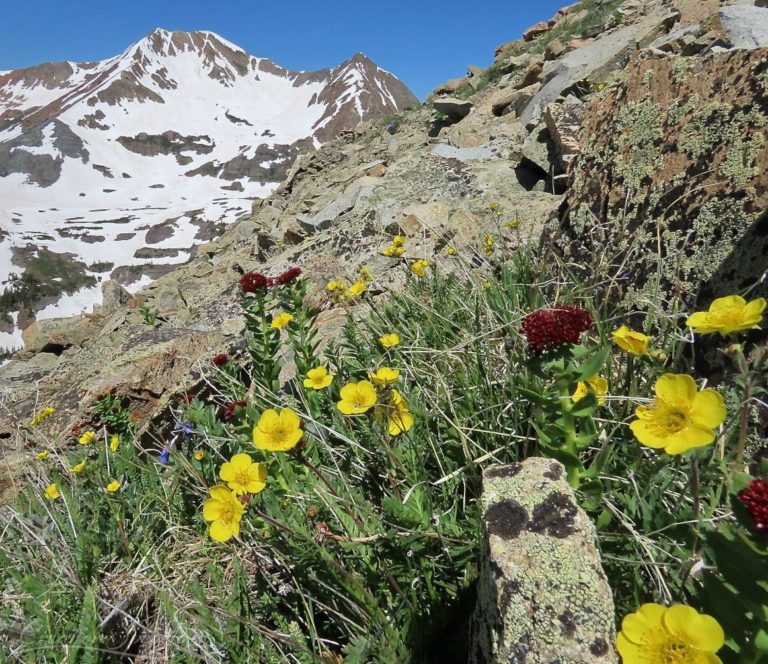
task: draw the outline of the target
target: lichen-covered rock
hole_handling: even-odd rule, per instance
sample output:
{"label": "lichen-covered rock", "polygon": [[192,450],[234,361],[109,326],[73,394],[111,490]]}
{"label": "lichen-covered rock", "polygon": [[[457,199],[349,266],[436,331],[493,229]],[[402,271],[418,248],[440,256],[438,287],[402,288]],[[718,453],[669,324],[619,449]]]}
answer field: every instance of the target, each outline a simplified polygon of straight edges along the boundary
{"label": "lichen-covered rock", "polygon": [[768,49],[726,51],[703,58],[670,57],[649,53],[631,63],[625,82],[608,88],[603,95],[588,104],[582,126],[582,151],[573,164],[571,186],[558,223],[546,236],[549,246],[562,246],[565,259],[586,279],[592,274],[613,278],[616,295],[632,310],[662,299],[673,312],[706,308],[713,298],[756,286],[750,297],[768,296],[768,284],[763,279],[768,251],[768,187],[766,177],[768,169]]}
{"label": "lichen-covered rock", "polygon": [[484,548],[478,590],[478,602],[473,620],[470,664],[605,664],[619,661],[614,649],[615,636],[613,600],[595,545],[596,534],[592,522],[576,504],[573,492],[566,480],[563,466],[555,460],[530,458],[521,463],[487,468],[484,473],[481,504],[484,527]]}

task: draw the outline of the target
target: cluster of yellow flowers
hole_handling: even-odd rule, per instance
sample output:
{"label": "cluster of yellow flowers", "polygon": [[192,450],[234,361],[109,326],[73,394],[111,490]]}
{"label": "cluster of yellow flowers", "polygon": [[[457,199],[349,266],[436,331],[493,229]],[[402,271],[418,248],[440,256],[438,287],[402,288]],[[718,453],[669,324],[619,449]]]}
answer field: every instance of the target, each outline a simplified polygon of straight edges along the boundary
{"label": "cluster of yellow flowers", "polygon": [[483,250],[486,257],[491,257],[493,253],[494,249],[494,239],[492,234],[486,234],[484,238],[483,245]]}
{"label": "cluster of yellow flowers", "polygon": [[[653,448],[662,449],[667,453],[673,455],[681,454],[690,449],[711,444],[716,438],[715,430],[724,422],[727,413],[722,396],[713,389],[698,390],[694,379],[691,375],[665,373],[655,383],[655,398],[651,406],[637,406],[636,413],[637,419],[630,424],[630,428],[640,443]],[[707,312],[694,312],[687,320],[687,325],[700,334],[718,333],[723,337],[733,333],[758,328],[766,303],[765,299],[760,298],[748,303],[740,296],[732,295],[714,300]],[[647,335],[634,331],[623,325],[612,333],[612,340],[622,349],[636,356],[652,355],[654,351],[647,350],[650,339]]]}
{"label": "cluster of yellow flowers", "polygon": [[333,301],[337,304],[344,300],[348,301],[352,301],[361,296],[366,290],[369,283],[373,281],[373,274],[369,267],[361,266],[358,271],[359,278],[348,289],[344,280],[335,280],[329,281],[326,285],[326,289],[331,295]]}
{"label": "cluster of yellow flowers", "polygon": [[368,374],[370,380],[361,380],[357,382],[350,382],[343,386],[340,391],[341,400],[337,404],[338,410],[346,415],[356,415],[363,414],[375,407],[375,416],[377,420],[387,423],[389,435],[396,436],[411,429],[414,419],[402,395],[392,386],[399,380],[399,370],[388,367],[382,367],[375,371]]}
{"label": "cluster of yellow flowers", "polygon": [[404,246],[406,240],[405,236],[396,235],[389,246],[384,249],[380,253],[383,255],[389,257],[401,257],[405,251]]}
{"label": "cluster of yellow flowers", "polygon": [[420,259],[413,262],[410,267],[411,271],[418,277],[424,277],[426,273],[426,269],[430,267],[431,265],[429,261],[424,259]]}
{"label": "cluster of yellow flowers", "polygon": [[293,319],[293,315],[289,313],[286,312],[273,316],[271,322],[271,328],[274,329],[281,330],[287,326]]}
{"label": "cluster of yellow flowers", "polygon": [[35,427],[45,420],[50,417],[56,412],[55,408],[50,406],[46,406],[33,416],[30,422],[30,427]]}

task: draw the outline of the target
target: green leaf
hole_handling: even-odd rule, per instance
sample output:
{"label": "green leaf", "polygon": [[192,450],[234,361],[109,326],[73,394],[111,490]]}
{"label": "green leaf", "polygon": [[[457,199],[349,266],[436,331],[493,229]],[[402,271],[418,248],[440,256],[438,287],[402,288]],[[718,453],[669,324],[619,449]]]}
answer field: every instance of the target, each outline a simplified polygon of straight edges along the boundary
{"label": "green leaf", "polygon": [[598,374],[599,370],[602,368],[610,352],[610,348],[605,348],[598,351],[578,367],[577,380],[584,381]]}

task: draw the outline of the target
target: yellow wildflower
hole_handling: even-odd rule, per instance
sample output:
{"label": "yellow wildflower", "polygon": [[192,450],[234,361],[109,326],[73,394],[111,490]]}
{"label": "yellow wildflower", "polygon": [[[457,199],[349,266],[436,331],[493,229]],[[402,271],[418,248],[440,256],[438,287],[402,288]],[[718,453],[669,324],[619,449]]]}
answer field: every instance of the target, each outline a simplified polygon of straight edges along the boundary
{"label": "yellow wildflower", "polygon": [[373,384],[365,379],[356,383],[349,383],[342,387],[340,391],[341,400],[337,404],[338,409],[343,413],[349,415],[363,414],[376,404],[377,398],[377,394]]}
{"label": "yellow wildflower", "polygon": [[612,333],[611,337],[614,343],[622,349],[635,355],[644,355],[648,353],[647,346],[650,338],[644,334],[630,330],[625,324]]}
{"label": "yellow wildflower", "polygon": [[501,204],[497,201],[491,201],[493,202],[489,203],[488,208],[491,212],[495,212],[500,210],[501,208]]}
{"label": "yellow wildflower", "polygon": [[597,401],[598,405],[603,405],[606,401],[606,395],[608,387],[607,379],[601,376],[593,376],[585,381],[578,381],[576,389],[571,397],[572,401],[577,402],[586,396],[591,391],[595,393],[597,397]]}
{"label": "yellow wildflower", "polygon": [[693,378],[685,374],[663,374],[655,384],[655,401],[649,406],[639,406],[636,410],[637,419],[630,424],[630,428],[640,443],[653,448],[662,448],[670,455],[680,454],[692,448],[711,444],[715,439],[715,429],[725,420],[726,412],[722,396],[712,388],[699,391]]}
{"label": "yellow wildflower", "polygon": [[112,493],[118,492],[122,485],[121,484],[118,480],[114,480],[105,486],[107,492]]}
{"label": "yellow wildflower", "polygon": [[485,256],[490,257],[493,253],[494,239],[492,235],[488,234],[484,238],[483,248]]}
{"label": "yellow wildflower", "polygon": [[411,266],[411,271],[419,277],[424,277],[425,275],[426,268],[430,267],[430,262],[427,260],[421,259],[415,261]]}
{"label": "yellow wildflower", "polygon": [[120,440],[118,435],[116,434],[115,434],[111,437],[110,442],[110,450],[115,453],[118,449],[120,445]]}
{"label": "yellow wildflower", "polygon": [[322,365],[309,370],[303,382],[304,386],[311,389],[320,390],[326,388],[332,383],[334,376],[328,373],[328,371],[326,367]]}
{"label": "yellow wildflower", "polygon": [[39,412],[34,415],[30,422],[30,426],[35,427],[39,425],[43,421],[53,415],[56,412],[54,407],[46,406]]}
{"label": "yellow wildflower", "polygon": [[292,314],[286,312],[273,317],[271,323],[271,328],[274,329],[280,330],[287,326],[293,318]]}
{"label": "yellow wildflower", "polygon": [[209,531],[211,538],[220,542],[226,542],[234,536],[240,536],[240,524],[245,507],[238,498],[236,494],[223,485],[216,485],[209,490],[211,498],[205,501],[203,508],[203,518],[211,523]]}
{"label": "yellow wildflower", "polygon": [[397,247],[403,247],[406,240],[406,237],[401,235],[397,235],[393,237],[392,242],[392,246]]}
{"label": "yellow wildflower", "polygon": [[43,460],[47,459],[49,452],[48,450],[43,450],[36,455],[36,459]]}
{"label": "yellow wildflower", "polygon": [[236,495],[258,493],[264,489],[266,485],[267,474],[266,467],[260,463],[254,463],[249,455],[241,453],[233,456],[230,461],[223,464],[219,472],[220,477]]}
{"label": "yellow wildflower", "polygon": [[205,452],[202,450],[196,450],[193,455],[195,460],[199,461],[203,460],[205,456]]}
{"label": "yellow wildflower", "polygon": [[45,488],[44,493],[45,497],[50,500],[55,500],[59,498],[60,494],[58,489],[56,483],[51,483]]}
{"label": "yellow wildflower", "polygon": [[374,276],[371,270],[367,266],[363,266],[358,269],[358,273],[364,282],[369,283],[373,280]]}
{"label": "yellow wildflower", "polygon": [[383,386],[393,384],[399,379],[399,370],[388,367],[381,367],[375,372],[370,372],[368,375],[372,382],[376,385]]}
{"label": "yellow wildflower", "polygon": [[409,410],[407,404],[398,391],[394,389],[391,390],[392,406],[388,412],[388,428],[390,435],[396,436],[409,430],[413,425],[414,419]]}
{"label": "yellow wildflower", "polygon": [[351,285],[347,293],[348,298],[353,299],[358,297],[364,293],[366,289],[366,280],[360,279]]}
{"label": "yellow wildflower", "polygon": [[273,409],[265,410],[253,430],[253,442],[258,449],[274,452],[290,450],[298,444],[304,434],[298,414],[290,408],[283,408],[279,413]]}
{"label": "yellow wildflower", "polygon": [[79,474],[85,469],[86,465],[86,462],[87,461],[83,460],[69,469],[72,473]]}
{"label": "yellow wildflower", "polygon": [[380,337],[379,341],[383,347],[387,349],[392,348],[400,344],[400,340],[399,335],[395,333],[389,333]]}
{"label": "yellow wildflower", "polygon": [[329,292],[344,291],[346,290],[346,285],[344,281],[340,280],[332,280],[327,283],[326,288]]}
{"label": "yellow wildflower", "polygon": [[645,662],[661,664],[665,662],[684,664],[720,664],[722,660],[714,654],[724,645],[725,636],[722,627],[712,616],[700,614],[693,608],[685,605],[677,605],[667,608],[654,603],[648,603],[642,605],[636,612],[625,616],[622,622],[622,628],[617,637],[617,649],[625,664],[641,664]]}
{"label": "yellow wildflower", "polygon": [[737,295],[732,295],[713,300],[707,312],[695,312],[687,319],[686,324],[699,334],[707,334],[718,333],[722,336],[751,329],[759,329],[759,324],[766,306],[765,298],[759,298],[747,303],[745,299]]}
{"label": "yellow wildflower", "polygon": [[519,217],[515,217],[514,219],[504,224],[506,228],[510,230],[514,230],[518,229],[521,225],[522,221]]}
{"label": "yellow wildflower", "polygon": [[451,246],[448,246],[445,251],[445,255],[450,257],[456,255],[456,253],[457,253],[455,248]]}
{"label": "yellow wildflower", "polygon": [[395,245],[393,244],[386,248],[381,251],[380,253],[385,256],[390,257],[398,257],[403,255],[404,251],[404,247],[399,245]]}
{"label": "yellow wildflower", "polygon": [[492,284],[490,281],[486,280],[482,282],[483,287],[487,290],[488,290],[492,288]]}
{"label": "yellow wildflower", "polygon": [[79,445],[86,445],[92,442],[96,435],[94,431],[86,431],[79,439]]}

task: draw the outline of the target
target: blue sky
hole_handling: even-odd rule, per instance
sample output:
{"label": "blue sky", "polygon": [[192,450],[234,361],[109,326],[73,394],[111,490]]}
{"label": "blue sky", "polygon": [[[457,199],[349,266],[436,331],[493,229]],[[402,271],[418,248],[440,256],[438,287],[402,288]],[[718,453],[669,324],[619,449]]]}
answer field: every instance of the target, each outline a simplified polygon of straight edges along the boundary
{"label": "blue sky", "polygon": [[255,56],[266,57],[290,69],[312,70],[336,65],[360,50],[400,78],[422,99],[433,87],[447,79],[464,75],[468,64],[491,65],[495,45],[517,38],[527,26],[549,17],[569,0],[475,0],[431,2],[391,0],[387,2],[348,1],[262,0],[3,0],[0,4],[0,70],[13,69],[51,61],[89,61],[116,55],[156,27],[174,30],[213,30]]}

